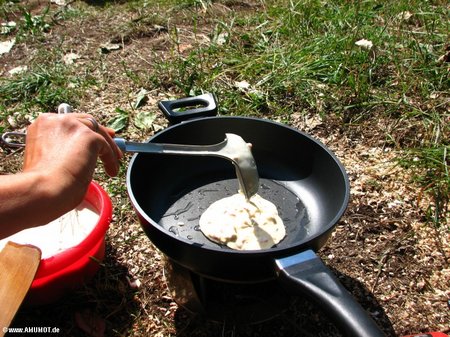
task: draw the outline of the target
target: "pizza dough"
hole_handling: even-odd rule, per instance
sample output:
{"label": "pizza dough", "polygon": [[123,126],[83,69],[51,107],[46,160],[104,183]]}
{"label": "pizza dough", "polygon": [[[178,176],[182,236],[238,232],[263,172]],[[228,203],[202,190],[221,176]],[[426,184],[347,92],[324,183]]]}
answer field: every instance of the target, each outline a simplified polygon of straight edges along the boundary
{"label": "pizza dough", "polygon": [[285,237],[286,233],[285,227],[275,205],[257,194],[255,194],[248,201],[243,194],[239,193],[232,196],[221,199],[213,203],[202,215],[200,219],[200,229],[206,237],[215,242],[226,245],[231,248],[239,250],[256,250],[269,248],[277,244]]}

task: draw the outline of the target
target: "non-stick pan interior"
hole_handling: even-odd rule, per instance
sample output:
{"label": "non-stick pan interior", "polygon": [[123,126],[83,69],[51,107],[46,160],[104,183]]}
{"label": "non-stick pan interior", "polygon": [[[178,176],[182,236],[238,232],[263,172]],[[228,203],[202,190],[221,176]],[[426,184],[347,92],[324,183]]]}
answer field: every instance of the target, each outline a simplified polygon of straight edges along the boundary
{"label": "non-stick pan interior", "polygon": [[[287,229],[287,236],[276,248],[282,249],[299,245],[324,234],[331,229],[342,214],[348,201],[348,185],[345,173],[341,165],[323,145],[304,134],[280,124],[257,119],[217,117],[188,122],[169,128],[153,137],[151,141],[160,143],[209,144],[217,143],[225,139],[225,133],[234,133],[253,144],[253,152],[260,176],[259,194],[276,205]],[[181,240],[206,248],[219,249],[228,249],[210,241],[199,230],[199,219],[204,210],[213,202],[237,192],[238,186],[233,165],[224,159],[212,157],[204,157],[138,154],[132,159],[127,179],[131,201],[146,223],[151,226],[158,226],[169,235]]]}

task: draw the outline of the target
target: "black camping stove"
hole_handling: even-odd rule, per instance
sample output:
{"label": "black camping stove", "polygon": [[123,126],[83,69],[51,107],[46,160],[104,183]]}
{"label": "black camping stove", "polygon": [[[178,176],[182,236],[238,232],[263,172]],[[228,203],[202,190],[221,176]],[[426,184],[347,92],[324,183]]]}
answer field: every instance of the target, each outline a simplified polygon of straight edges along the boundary
{"label": "black camping stove", "polygon": [[192,313],[199,314],[209,320],[220,322],[227,322],[235,324],[254,324],[269,320],[284,312],[288,307],[291,301],[291,297],[276,280],[248,284],[236,283],[215,280],[201,276],[185,268],[172,260],[166,259],[164,273],[168,287],[175,302]]}

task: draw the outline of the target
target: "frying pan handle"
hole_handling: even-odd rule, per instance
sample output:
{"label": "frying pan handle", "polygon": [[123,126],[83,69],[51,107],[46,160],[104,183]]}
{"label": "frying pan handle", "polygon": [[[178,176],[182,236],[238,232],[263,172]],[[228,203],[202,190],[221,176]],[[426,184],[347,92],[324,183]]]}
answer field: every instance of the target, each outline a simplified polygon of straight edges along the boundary
{"label": "frying pan handle", "polygon": [[360,337],[385,337],[385,335],[367,313],[338,280],[336,276],[329,270],[317,255],[311,249],[298,254],[276,260],[280,280],[302,295],[310,296],[310,299],[325,309],[325,312],[329,313],[331,319],[335,319],[335,322],[345,336]]}
{"label": "frying pan handle", "polygon": [[159,101],[158,106],[171,124],[176,124],[186,120],[202,117],[216,116],[218,108],[216,99],[214,95],[210,93],[207,93],[202,95],[174,100]]}

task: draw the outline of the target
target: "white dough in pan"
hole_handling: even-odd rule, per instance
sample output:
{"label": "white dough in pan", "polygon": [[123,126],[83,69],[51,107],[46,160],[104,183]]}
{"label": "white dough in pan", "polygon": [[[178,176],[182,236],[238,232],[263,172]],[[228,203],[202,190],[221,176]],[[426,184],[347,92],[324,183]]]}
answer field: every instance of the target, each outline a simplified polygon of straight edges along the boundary
{"label": "white dough in pan", "polygon": [[200,219],[200,229],[206,237],[215,242],[226,245],[232,249],[243,250],[257,250],[269,248],[277,244],[285,237],[286,233],[285,227],[275,205],[257,194],[247,200],[243,194],[239,193],[232,196],[221,199],[213,203],[202,215]]}

